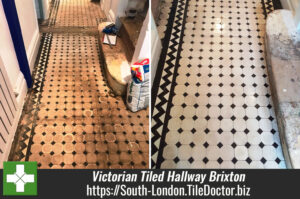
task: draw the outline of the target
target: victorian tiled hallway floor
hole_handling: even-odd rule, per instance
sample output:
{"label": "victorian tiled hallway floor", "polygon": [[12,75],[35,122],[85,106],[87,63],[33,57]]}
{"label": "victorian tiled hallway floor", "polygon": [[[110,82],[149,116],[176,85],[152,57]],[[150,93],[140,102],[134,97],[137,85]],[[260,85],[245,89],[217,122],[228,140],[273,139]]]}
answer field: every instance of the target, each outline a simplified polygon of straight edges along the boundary
{"label": "victorian tiled hallway floor", "polygon": [[231,0],[181,0],[177,1],[165,0],[158,26],[158,30],[164,43],[162,53],[153,85],[152,98],[152,168],[286,168],[285,164],[271,95],[266,64],[264,42],[266,15],[280,6],[277,0],[253,0],[249,1]]}
{"label": "victorian tiled hallway floor", "polygon": [[99,3],[94,3],[89,0],[54,0],[52,4],[52,9],[49,23],[42,23],[42,40],[38,59],[33,74],[34,81],[33,88],[29,90],[9,159],[16,161],[37,161],[39,168],[132,168],[148,168],[149,150],[149,139],[148,110],[143,110],[134,114],[127,109],[122,98],[114,96],[107,84],[101,65],[103,60],[99,57],[99,45],[97,29],[98,22],[106,19],[101,11]]}

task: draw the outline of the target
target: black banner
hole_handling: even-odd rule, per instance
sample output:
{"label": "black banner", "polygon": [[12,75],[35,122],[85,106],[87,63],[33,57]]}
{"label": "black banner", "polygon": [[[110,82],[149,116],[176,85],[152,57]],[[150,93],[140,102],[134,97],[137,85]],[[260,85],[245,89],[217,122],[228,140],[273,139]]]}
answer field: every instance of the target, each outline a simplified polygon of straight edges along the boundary
{"label": "black banner", "polygon": [[264,198],[277,199],[284,199],[282,198],[294,199],[299,198],[299,191],[300,187],[298,182],[300,178],[300,170],[200,170],[195,170],[38,170],[37,183],[38,181],[38,196],[7,196],[3,197],[3,170],[0,171],[1,179],[0,194],[0,198],[39,198],[43,199],[64,198],[80,199],[85,198],[164,198],[170,197],[175,198],[237,198],[266,199]]}

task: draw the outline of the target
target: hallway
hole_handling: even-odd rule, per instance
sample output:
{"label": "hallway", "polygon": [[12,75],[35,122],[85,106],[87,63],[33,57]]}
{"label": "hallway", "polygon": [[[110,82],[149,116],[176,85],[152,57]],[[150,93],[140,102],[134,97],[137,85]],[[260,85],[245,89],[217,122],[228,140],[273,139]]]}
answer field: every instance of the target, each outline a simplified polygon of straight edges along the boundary
{"label": "hallway", "polygon": [[9,161],[38,161],[38,168],[79,168],[98,169],[112,168],[116,169],[123,168],[148,168],[149,156],[149,122],[148,109],[133,113],[128,110],[122,98],[113,94],[107,84],[102,66],[103,61],[100,57],[99,38],[97,27],[98,23],[106,20],[99,3],[88,0],[54,0],[49,21],[41,23],[42,38],[39,55],[33,74],[33,88],[29,90],[10,155]]}
{"label": "hallway", "polygon": [[269,0],[261,1],[205,1],[186,0],[172,1],[167,0],[162,11],[162,18],[158,25],[159,32],[164,43],[157,75],[153,84],[152,99],[152,168],[286,168],[282,152],[281,144],[274,112],[266,65],[264,41],[266,14],[280,6]]}

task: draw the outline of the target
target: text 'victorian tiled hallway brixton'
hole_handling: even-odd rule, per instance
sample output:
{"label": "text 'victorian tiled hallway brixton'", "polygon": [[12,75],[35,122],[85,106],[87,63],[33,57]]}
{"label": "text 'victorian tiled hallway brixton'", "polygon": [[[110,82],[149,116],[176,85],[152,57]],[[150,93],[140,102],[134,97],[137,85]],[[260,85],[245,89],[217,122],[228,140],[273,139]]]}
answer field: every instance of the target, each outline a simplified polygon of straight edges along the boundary
{"label": "text 'victorian tiled hallway brixton'", "polygon": [[152,168],[285,168],[285,162],[283,155],[270,91],[265,58],[264,36],[265,32],[265,19],[267,14],[275,8],[271,0],[259,1],[245,1],[233,0],[229,1],[205,0],[180,0],[178,1],[168,1],[163,5],[170,6],[162,9],[162,24],[166,24],[166,28],[159,27],[158,31],[162,31],[164,39],[164,46],[153,86],[152,115]]}
{"label": "text 'victorian tiled hallway brixton'", "polygon": [[128,111],[121,97],[115,97],[108,86],[101,65],[99,42],[97,27],[98,21],[105,21],[104,15],[101,11],[100,4],[89,0],[53,0],[50,18],[48,22],[42,22],[41,31],[43,29],[40,53],[33,75],[34,79],[33,88],[29,91],[10,156],[10,160],[19,161],[37,161],[40,168],[148,168],[149,151],[148,132],[148,111],[144,110],[134,113]]}

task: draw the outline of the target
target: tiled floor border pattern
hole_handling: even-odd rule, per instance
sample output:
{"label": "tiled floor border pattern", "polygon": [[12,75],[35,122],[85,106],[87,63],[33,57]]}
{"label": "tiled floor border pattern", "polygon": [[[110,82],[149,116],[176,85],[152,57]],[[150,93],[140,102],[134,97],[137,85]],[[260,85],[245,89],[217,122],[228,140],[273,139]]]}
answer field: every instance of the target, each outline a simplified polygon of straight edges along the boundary
{"label": "tiled floor border pattern", "polygon": [[[185,0],[173,1],[173,4],[171,8],[169,22],[168,22],[164,40],[164,48],[162,51],[161,57],[158,65],[163,67],[157,69],[157,73],[162,75],[156,75],[152,92],[158,95],[152,95],[152,140],[151,144],[152,158],[152,168],[157,164],[156,168],[159,168],[161,163],[163,160],[162,153],[165,146],[165,142],[163,141],[168,130],[167,123],[170,118],[170,114],[165,114],[170,112],[172,98],[174,95],[174,90],[177,71],[178,67],[178,63],[180,56],[184,25],[185,25],[184,20],[186,18],[188,1]],[[160,80],[160,84],[156,83]]]}
{"label": "tiled floor border pattern", "polygon": [[[175,94],[173,89],[176,85],[176,78],[178,75],[177,71],[178,67],[178,63],[180,56],[182,39],[179,35],[184,36],[184,28],[186,21],[187,8],[190,0],[183,0],[181,1],[173,1],[165,34],[163,42],[163,47],[158,66],[152,89],[152,127],[151,131],[152,135],[151,146],[151,167],[157,169],[161,168],[161,165],[164,160],[163,155],[164,148],[166,145],[165,139],[168,132],[168,122],[171,118],[170,113],[170,109],[173,105],[172,102],[172,98]],[[261,0],[262,5],[265,17],[270,13],[276,9],[281,9],[282,7],[279,0]]]}
{"label": "tiled floor border pattern", "polygon": [[34,79],[33,85],[29,92],[24,108],[23,112],[27,114],[23,114],[21,118],[25,117],[19,121],[27,121],[24,123],[20,122],[17,130],[17,134],[23,132],[22,135],[16,135],[20,140],[15,140],[12,146],[16,148],[10,150],[15,152],[13,155],[11,152],[9,159],[12,160],[12,159],[20,161],[29,161],[30,149],[34,133],[34,129],[36,125],[36,120],[40,102],[45,74],[47,67],[52,38],[52,33],[42,33],[41,45],[42,44],[39,50],[39,56],[38,54],[39,59],[37,65],[34,69],[33,76],[34,76],[33,81]]}

